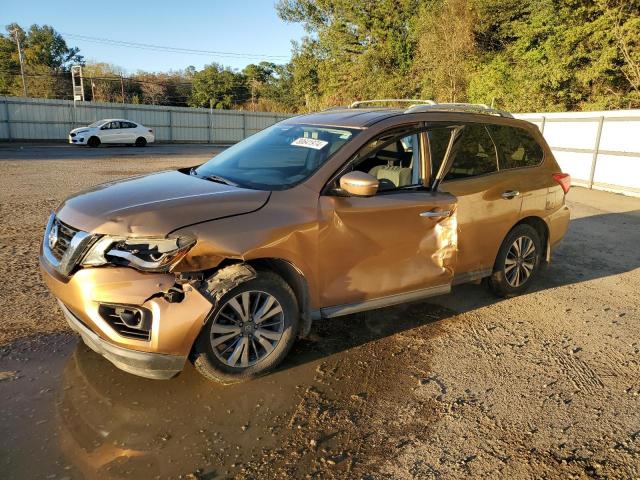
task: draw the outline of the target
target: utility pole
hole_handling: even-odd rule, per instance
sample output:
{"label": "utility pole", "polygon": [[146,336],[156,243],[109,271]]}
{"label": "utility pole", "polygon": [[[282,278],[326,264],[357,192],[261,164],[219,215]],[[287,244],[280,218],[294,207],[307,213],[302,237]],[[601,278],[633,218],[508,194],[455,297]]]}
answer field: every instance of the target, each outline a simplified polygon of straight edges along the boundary
{"label": "utility pole", "polygon": [[21,73],[23,88],[24,96],[26,97],[28,96],[25,78],[23,63],[23,58],[22,54],[20,41],[19,36],[19,31],[16,27],[12,32],[14,34],[18,50]]}
{"label": "utility pole", "polygon": [[121,89],[122,101],[123,105],[125,102],[125,97],[124,86],[123,77],[121,74],[120,77]]}

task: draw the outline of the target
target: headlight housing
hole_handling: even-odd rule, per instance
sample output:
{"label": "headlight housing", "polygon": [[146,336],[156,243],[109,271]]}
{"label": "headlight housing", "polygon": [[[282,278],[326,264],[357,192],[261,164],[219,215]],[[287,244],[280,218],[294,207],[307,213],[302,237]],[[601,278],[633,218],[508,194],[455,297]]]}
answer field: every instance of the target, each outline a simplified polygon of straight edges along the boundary
{"label": "headlight housing", "polygon": [[82,266],[99,266],[108,264],[130,266],[139,270],[153,272],[161,272],[168,271],[181,260],[196,242],[195,238],[188,236],[161,238],[138,238],[118,237],[106,235],[98,239],[93,245],[82,260]]}

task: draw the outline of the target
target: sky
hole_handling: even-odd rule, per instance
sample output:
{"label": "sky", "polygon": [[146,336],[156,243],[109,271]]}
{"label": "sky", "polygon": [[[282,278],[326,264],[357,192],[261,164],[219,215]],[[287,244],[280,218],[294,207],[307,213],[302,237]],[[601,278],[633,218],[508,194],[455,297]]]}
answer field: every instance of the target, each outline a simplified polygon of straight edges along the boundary
{"label": "sky", "polygon": [[[87,61],[107,62],[123,68],[127,74],[142,70],[151,72],[183,69],[191,64],[200,70],[204,65],[215,62],[241,70],[246,64],[267,60],[282,64],[290,59],[292,40],[299,40],[305,33],[301,25],[285,23],[277,17],[273,0],[198,0],[192,1],[94,0],[84,1],[52,0],[35,0],[9,1],[1,0],[0,27],[15,22],[26,29],[34,23],[51,25],[62,34],[70,47],[77,46]],[[213,53],[193,54],[117,46],[65,34],[204,51],[238,53],[242,56]]]}

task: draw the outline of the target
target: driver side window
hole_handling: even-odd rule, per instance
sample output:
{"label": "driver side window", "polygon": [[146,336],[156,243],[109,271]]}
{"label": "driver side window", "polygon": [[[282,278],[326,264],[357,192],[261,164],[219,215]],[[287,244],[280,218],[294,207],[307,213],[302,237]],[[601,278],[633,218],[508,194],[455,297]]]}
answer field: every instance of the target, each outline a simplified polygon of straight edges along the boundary
{"label": "driver side window", "polygon": [[369,142],[360,152],[361,158],[354,160],[351,171],[361,171],[369,174],[377,178],[379,182],[378,192],[383,192],[422,185],[421,170],[421,156],[420,141],[421,135],[417,132],[406,133],[400,134],[394,136],[384,135]]}

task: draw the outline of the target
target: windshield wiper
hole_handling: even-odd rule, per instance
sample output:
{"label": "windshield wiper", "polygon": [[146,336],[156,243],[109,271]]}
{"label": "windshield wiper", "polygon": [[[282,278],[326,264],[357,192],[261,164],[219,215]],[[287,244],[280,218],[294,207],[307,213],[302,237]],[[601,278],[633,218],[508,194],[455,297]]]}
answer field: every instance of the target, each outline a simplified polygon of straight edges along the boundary
{"label": "windshield wiper", "polygon": [[237,187],[239,185],[238,184],[232,181],[220,176],[216,175],[208,175],[208,176],[201,177],[204,178],[204,179],[228,185]]}

